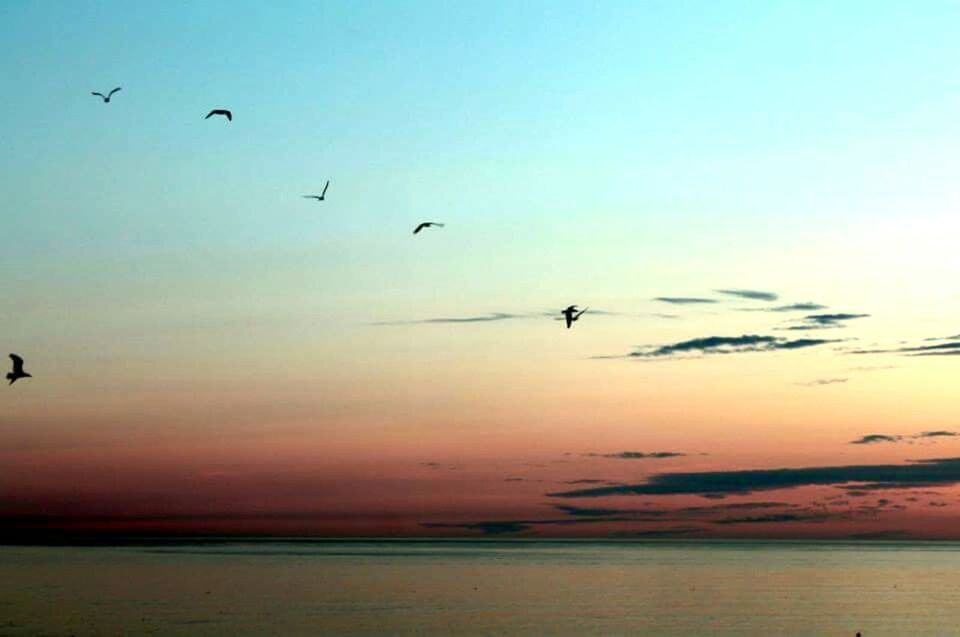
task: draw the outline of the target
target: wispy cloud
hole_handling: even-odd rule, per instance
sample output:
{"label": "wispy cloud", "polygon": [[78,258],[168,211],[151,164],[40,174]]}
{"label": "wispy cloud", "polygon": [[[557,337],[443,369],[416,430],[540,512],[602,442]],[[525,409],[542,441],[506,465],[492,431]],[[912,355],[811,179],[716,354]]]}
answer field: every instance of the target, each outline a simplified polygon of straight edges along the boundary
{"label": "wispy cloud", "polygon": [[825,339],[788,339],[779,337],[751,334],[737,336],[713,336],[698,338],[671,344],[646,347],[626,355],[633,358],[661,358],[687,354],[704,355],[716,355],[755,352],[765,352],[781,350],[794,350],[817,346],[837,341]]}
{"label": "wispy cloud", "polygon": [[432,461],[426,461],[424,462],[420,462],[419,465],[425,467],[435,470],[445,469],[448,470],[458,470],[460,467],[457,465]]}
{"label": "wispy cloud", "polygon": [[807,387],[812,387],[829,385],[846,383],[850,379],[844,378],[825,378],[823,379],[818,379],[811,381],[794,383],[797,385]]}
{"label": "wispy cloud", "polygon": [[759,516],[751,516],[714,520],[713,523],[719,525],[742,524],[780,523],[789,522],[821,522],[831,518],[837,517],[844,514],[817,512],[812,512],[808,513],[784,513],[770,514]]}
{"label": "wispy cloud", "polygon": [[861,445],[888,442],[896,442],[917,440],[960,436],[960,433],[951,431],[941,430],[936,431],[929,431],[911,435],[901,435],[869,434],[848,443]]}
{"label": "wispy cloud", "polygon": [[719,302],[718,300],[714,299],[698,297],[673,297],[661,296],[654,299],[656,301],[679,305],[702,304],[714,304]]}
{"label": "wispy cloud", "polygon": [[622,459],[660,459],[687,456],[688,454],[680,452],[669,452],[665,451],[657,452],[624,451],[622,452],[604,454],[596,453],[585,453],[584,456],[589,457],[596,457]]}
{"label": "wispy cloud", "polygon": [[872,444],[884,442],[896,442],[902,439],[902,436],[897,435],[893,436],[884,434],[867,434],[856,440],[850,442],[849,444],[856,444],[861,445],[868,444]]}
{"label": "wispy cloud", "polygon": [[635,513],[642,513],[645,515],[654,517],[662,515],[667,512],[663,510],[645,511],[641,511],[611,508],[585,507],[579,507],[571,505],[554,505],[555,508],[573,516],[590,517],[607,517]]}
{"label": "wispy cloud", "polygon": [[806,303],[797,303],[773,307],[763,308],[743,308],[742,311],[765,312],[788,312],[811,311],[819,311],[827,308],[827,306],[815,303],[808,302]]}
{"label": "wispy cloud", "polygon": [[493,535],[522,532],[539,525],[559,525],[563,526],[572,525],[632,521],[627,518],[619,518],[599,517],[593,518],[530,519],[510,520],[501,520],[457,523],[443,522],[421,522],[420,526],[427,528],[438,528],[476,530],[486,534]]}
{"label": "wispy cloud", "polygon": [[406,320],[376,322],[374,325],[405,325],[428,324],[452,324],[492,322],[526,318],[530,318],[530,315],[515,314],[500,312],[495,312],[486,315],[455,317],[446,317]]}
{"label": "wispy cloud", "polygon": [[721,294],[752,300],[775,301],[779,299],[779,295],[775,293],[769,292],[745,289],[718,289],[714,291]]}
{"label": "wispy cloud", "polygon": [[816,314],[805,316],[799,324],[790,326],[782,329],[791,330],[809,330],[838,328],[845,327],[845,323],[852,320],[869,317],[869,314],[835,313],[830,314]]}
{"label": "wispy cloud", "polygon": [[912,356],[947,356],[960,355],[960,340],[932,345],[918,345],[901,347],[897,347],[886,349],[866,349],[854,350],[849,353],[853,354],[871,354],[890,353],[907,355]]}
{"label": "wispy cloud", "polygon": [[622,532],[614,535],[615,537],[626,538],[651,538],[649,539],[659,538],[682,537],[705,532],[707,530],[700,527],[690,525],[688,526],[678,526],[656,529]]}
{"label": "wispy cloud", "polygon": [[918,460],[912,464],[896,465],[860,465],[754,470],[655,474],[646,483],[618,486],[608,486],[552,493],[548,496],[566,498],[586,498],[631,495],[730,494],[746,494],[758,491],[777,490],[819,485],[840,485],[848,483],[866,483],[862,489],[875,485],[879,488],[895,488],[951,485],[960,482],[960,458]]}

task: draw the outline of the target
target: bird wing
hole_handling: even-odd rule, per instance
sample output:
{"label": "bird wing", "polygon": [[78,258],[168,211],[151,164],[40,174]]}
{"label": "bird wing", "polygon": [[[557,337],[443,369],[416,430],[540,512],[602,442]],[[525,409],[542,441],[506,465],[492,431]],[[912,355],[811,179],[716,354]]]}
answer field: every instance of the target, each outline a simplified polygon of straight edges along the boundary
{"label": "bird wing", "polygon": [[102,93],[96,92],[91,92],[91,95],[98,96],[104,99],[106,99],[106,95],[105,97]]}
{"label": "bird wing", "polygon": [[578,312],[574,318],[574,320],[578,319],[581,315],[585,313],[589,308],[590,307],[587,307],[582,310]]}
{"label": "bird wing", "polygon": [[418,234],[421,230],[429,225],[428,223],[422,223],[417,226],[413,232],[413,234]]}
{"label": "bird wing", "polygon": [[211,110],[204,119],[208,119],[214,115],[218,113],[217,112],[216,110]]}
{"label": "bird wing", "polygon": [[122,90],[122,87],[117,87],[110,91],[109,96],[111,96],[115,93]]}
{"label": "bird wing", "polygon": [[432,222],[430,224],[431,226],[444,227],[445,225],[444,223]]}
{"label": "bird wing", "polygon": [[228,121],[232,121],[232,115],[231,111],[227,110],[225,110],[224,109],[223,114],[227,117]]}
{"label": "bird wing", "polygon": [[24,361],[20,356],[11,353],[9,356],[13,363],[13,372],[16,374],[21,373],[23,369],[23,365]]}
{"label": "bird wing", "polygon": [[321,198],[315,195],[304,195],[303,198],[308,198],[319,199]]}
{"label": "bird wing", "polygon": [[323,190],[321,194],[321,197],[325,196],[326,193],[329,186],[330,182],[331,181],[327,180]]}

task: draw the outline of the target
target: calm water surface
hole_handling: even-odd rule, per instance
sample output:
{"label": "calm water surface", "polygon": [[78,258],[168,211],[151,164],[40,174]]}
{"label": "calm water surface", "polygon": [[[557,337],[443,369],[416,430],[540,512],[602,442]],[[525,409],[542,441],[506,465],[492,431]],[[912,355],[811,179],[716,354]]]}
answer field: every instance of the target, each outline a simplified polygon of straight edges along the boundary
{"label": "calm water surface", "polygon": [[0,635],[635,635],[711,636],[716,635],[798,636],[809,635],[877,636],[960,635],[960,544],[875,542],[865,543],[490,541],[281,541],[88,548],[0,547]]}

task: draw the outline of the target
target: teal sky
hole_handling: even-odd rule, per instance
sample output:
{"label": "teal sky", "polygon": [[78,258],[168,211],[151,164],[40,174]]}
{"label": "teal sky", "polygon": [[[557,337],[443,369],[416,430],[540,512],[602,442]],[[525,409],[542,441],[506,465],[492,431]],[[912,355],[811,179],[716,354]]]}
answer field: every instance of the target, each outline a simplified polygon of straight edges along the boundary
{"label": "teal sky", "polygon": [[[0,438],[32,449],[67,443],[77,457],[15,458],[31,468],[53,463],[79,474],[111,444],[124,449],[106,457],[122,472],[161,442],[171,454],[249,464],[260,444],[263,466],[321,447],[339,458],[331,470],[356,492],[366,457],[387,454],[377,476],[412,476],[419,461],[481,451],[522,461],[549,430],[551,454],[676,447],[711,454],[708,468],[740,467],[787,448],[778,462],[831,464],[843,459],[814,451],[832,431],[842,443],[884,423],[903,435],[960,415],[942,393],[954,377],[948,361],[918,363],[841,386],[812,390],[799,383],[845,375],[855,363],[828,353],[759,354],[742,368],[726,361],[650,366],[587,359],[711,335],[778,334],[770,315],[709,307],[674,307],[651,300],[659,296],[714,296],[718,287],[776,291],[783,303],[817,302],[833,311],[870,314],[854,335],[862,348],[957,333],[956,251],[960,128],[960,4],[953,2],[564,2],[258,3],[4,2],[1,6],[0,193],[3,346],[24,355],[36,378],[6,395]],[[569,333],[545,319],[462,324],[382,325],[427,319],[555,312],[572,302],[618,313],[589,315]],[[768,439],[743,447],[729,437],[703,448],[703,433],[720,434],[734,422],[760,433],[774,421],[797,442]],[[427,219],[447,226],[412,238],[412,227]],[[233,123],[202,117],[217,107],[233,110]],[[327,202],[304,200],[331,179]],[[89,95],[123,86],[110,105]],[[655,431],[630,429],[637,420],[662,425]],[[834,398],[808,405],[811,390]],[[226,431],[235,447],[216,447]]]}

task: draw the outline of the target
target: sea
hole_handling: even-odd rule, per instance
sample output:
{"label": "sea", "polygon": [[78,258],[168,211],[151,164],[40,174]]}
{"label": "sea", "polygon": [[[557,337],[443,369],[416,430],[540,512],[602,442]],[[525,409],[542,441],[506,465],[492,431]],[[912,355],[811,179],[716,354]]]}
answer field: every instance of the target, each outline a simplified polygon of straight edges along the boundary
{"label": "sea", "polygon": [[960,636],[960,544],[939,542],[865,541],[861,542],[749,541],[426,540],[207,540],[150,541],[114,546],[0,546],[0,636],[172,635],[251,636],[484,635],[809,636]]}

